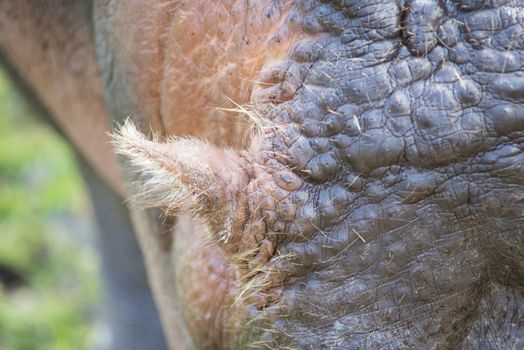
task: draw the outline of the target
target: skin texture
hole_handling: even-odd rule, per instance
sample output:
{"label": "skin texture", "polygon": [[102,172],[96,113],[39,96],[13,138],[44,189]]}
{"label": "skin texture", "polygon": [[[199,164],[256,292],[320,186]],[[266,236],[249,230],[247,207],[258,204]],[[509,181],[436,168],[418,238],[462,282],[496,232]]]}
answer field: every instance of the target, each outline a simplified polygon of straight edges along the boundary
{"label": "skin texture", "polygon": [[[524,225],[524,148],[523,2],[518,0],[462,1],[206,1],[132,1],[95,1],[93,12],[97,62],[110,116],[115,122],[131,116],[143,133],[129,121],[114,134],[115,149],[124,156],[127,179],[136,181],[137,201],[129,207],[171,348],[428,349],[518,349],[524,347],[523,229]],[[250,120],[257,126],[249,131]]]}
{"label": "skin texture", "polygon": [[[317,348],[509,348],[522,347],[522,230],[523,226],[522,151],[523,112],[522,107],[522,16],[517,3],[460,3],[428,1],[362,3],[349,1],[320,3],[312,2],[279,3],[278,22],[266,41],[287,47],[284,56],[268,56],[254,79],[250,102],[260,107],[262,130],[253,136],[247,154],[238,153],[247,186],[236,196],[242,204],[242,193],[249,198],[241,233],[231,232],[232,240],[227,244],[215,243],[226,266],[234,266],[235,274],[222,272],[222,279],[233,278],[223,295],[253,296],[227,307],[227,298],[214,298],[226,304],[228,315],[221,317],[223,334],[215,346]],[[158,182],[145,185],[147,193],[165,194],[168,188],[160,186],[164,180],[178,191],[188,186],[170,183],[170,177],[190,176],[200,166],[178,169],[180,140],[164,147],[154,143],[135,148],[145,140],[123,134],[124,151],[136,171]],[[196,342],[206,338],[198,326],[199,314],[182,313],[185,325]],[[201,300],[209,288],[203,275],[191,287],[180,283],[177,298],[197,294],[191,290],[197,287]],[[178,225],[174,245],[183,245],[183,251],[193,252],[180,237],[198,238],[197,229],[188,230],[185,225]],[[198,253],[172,254],[175,267],[190,263],[206,267],[206,261],[198,262]],[[198,49],[198,41],[184,51],[175,46],[181,66]],[[231,162],[216,156],[224,166],[206,180],[209,185],[219,180]],[[175,72],[169,76],[175,83],[200,78]],[[154,196],[147,203],[169,208],[178,206]],[[493,317],[489,332],[480,320]],[[200,30],[213,38],[213,30],[201,24]],[[174,11],[172,23],[188,13]],[[207,145],[193,145],[196,155]],[[141,163],[143,156],[156,164]],[[193,101],[188,92],[180,98]],[[196,297],[185,302],[194,306]],[[197,218],[209,219],[197,211]],[[216,5],[217,17],[222,5]]]}

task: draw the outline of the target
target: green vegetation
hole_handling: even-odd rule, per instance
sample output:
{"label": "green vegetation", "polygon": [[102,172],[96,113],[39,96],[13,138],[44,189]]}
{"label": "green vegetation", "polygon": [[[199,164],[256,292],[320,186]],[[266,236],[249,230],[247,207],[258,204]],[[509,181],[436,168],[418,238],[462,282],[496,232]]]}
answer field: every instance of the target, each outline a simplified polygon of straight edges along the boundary
{"label": "green vegetation", "polygon": [[97,277],[96,255],[91,245],[85,242],[94,240],[89,218],[89,207],[81,178],[75,166],[73,154],[66,144],[51,128],[33,116],[21,98],[16,95],[4,74],[0,73],[0,349],[8,350],[59,349],[87,349],[92,341],[93,315],[100,292]]}

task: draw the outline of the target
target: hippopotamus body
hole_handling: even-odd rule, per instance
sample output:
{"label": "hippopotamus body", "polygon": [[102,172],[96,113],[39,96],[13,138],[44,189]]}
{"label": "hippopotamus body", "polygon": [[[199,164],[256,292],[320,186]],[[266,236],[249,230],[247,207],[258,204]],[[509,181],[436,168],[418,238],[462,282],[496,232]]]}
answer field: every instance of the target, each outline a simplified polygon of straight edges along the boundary
{"label": "hippopotamus body", "polygon": [[[524,349],[524,3],[520,0],[329,0],[110,1],[22,1],[0,3],[0,49],[6,66],[79,151],[102,228],[102,244],[116,343],[126,348],[162,348],[163,338],[145,278],[147,273],[167,342],[172,349],[275,349]],[[121,161],[119,166],[106,133],[113,128],[111,142]]]}

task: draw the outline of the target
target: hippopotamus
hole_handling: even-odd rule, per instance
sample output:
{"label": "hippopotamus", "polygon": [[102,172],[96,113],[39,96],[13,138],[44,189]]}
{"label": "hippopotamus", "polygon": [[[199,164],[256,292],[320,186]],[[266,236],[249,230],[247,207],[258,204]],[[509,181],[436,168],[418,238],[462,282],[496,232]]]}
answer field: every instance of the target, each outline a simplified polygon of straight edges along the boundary
{"label": "hippopotamus", "polygon": [[115,348],[163,348],[188,349],[524,349],[524,3],[520,0],[299,0],[138,1],[22,0],[0,3],[0,48],[3,64],[33,102],[71,142],[78,152],[97,213]]}

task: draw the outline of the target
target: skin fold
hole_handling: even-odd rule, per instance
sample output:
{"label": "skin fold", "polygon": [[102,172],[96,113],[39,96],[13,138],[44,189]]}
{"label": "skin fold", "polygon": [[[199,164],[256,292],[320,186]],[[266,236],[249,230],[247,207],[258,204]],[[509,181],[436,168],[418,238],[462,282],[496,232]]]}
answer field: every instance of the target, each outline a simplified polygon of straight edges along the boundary
{"label": "skin fold", "polygon": [[[211,348],[370,349],[519,349],[524,347],[524,27],[524,2],[517,0],[305,1],[128,1],[95,1],[92,8],[93,64],[98,70],[108,115],[116,124],[112,144],[120,155],[127,180],[135,183],[129,208],[169,345],[175,349]],[[49,104],[60,102],[55,95],[48,96]]]}

